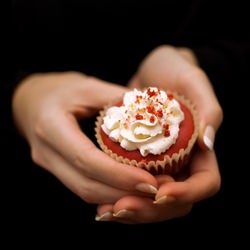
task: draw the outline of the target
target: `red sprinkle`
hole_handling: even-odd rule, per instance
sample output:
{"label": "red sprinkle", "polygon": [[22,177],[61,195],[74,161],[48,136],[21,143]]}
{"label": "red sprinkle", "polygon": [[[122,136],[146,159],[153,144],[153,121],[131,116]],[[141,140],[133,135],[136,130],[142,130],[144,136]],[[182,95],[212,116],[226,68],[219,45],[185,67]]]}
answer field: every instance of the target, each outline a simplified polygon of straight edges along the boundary
{"label": "red sprinkle", "polygon": [[150,118],[150,122],[153,123],[154,123],[155,119],[156,118],[152,115]]}
{"label": "red sprinkle", "polygon": [[158,118],[159,117],[162,118],[163,117],[163,113],[162,109],[158,109],[160,110],[157,110],[156,114]]}
{"label": "red sprinkle", "polygon": [[169,124],[165,124],[164,123],[163,128],[165,128],[164,136],[166,137],[170,136]]}
{"label": "red sprinkle", "polygon": [[150,105],[146,107],[146,108],[148,112],[149,113],[154,114],[155,110],[154,106]]}
{"label": "red sprinkle", "polygon": [[168,97],[171,101],[174,97],[173,94],[169,93],[168,96]]}
{"label": "red sprinkle", "polygon": [[140,104],[141,99],[142,101],[142,96],[137,95],[136,98],[136,103],[139,104]]}
{"label": "red sprinkle", "polygon": [[165,137],[169,137],[170,135],[170,131],[169,130],[165,130],[164,135]]}
{"label": "red sprinkle", "polygon": [[152,92],[150,88],[147,89],[147,94],[151,97],[157,95],[157,93],[153,90]]}
{"label": "red sprinkle", "polygon": [[135,114],[137,115],[135,116],[137,120],[143,120],[143,116],[139,114]]}

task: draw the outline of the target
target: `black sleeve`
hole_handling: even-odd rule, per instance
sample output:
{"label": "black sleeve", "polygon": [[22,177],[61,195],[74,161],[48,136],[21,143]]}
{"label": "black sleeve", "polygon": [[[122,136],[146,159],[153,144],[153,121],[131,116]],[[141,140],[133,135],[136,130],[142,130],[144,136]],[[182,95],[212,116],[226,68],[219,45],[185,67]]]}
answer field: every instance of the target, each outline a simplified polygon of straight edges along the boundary
{"label": "black sleeve", "polygon": [[198,60],[200,67],[204,69],[207,74],[210,78],[213,85],[218,84],[225,84],[229,85],[230,83],[239,84],[241,80],[246,79],[250,68],[249,60],[250,50],[250,43],[248,40],[244,41],[234,41],[227,40],[223,41],[219,41],[198,47],[192,48]]}
{"label": "black sleeve", "polygon": [[210,79],[214,87],[219,98],[226,102],[224,107],[229,108],[231,105],[229,100],[236,97],[235,93],[236,89],[242,95],[249,77],[250,63],[250,31],[249,27],[250,19],[249,10],[244,1],[238,1],[237,3],[230,1],[217,1],[215,5],[212,1],[199,1],[202,2],[197,8],[189,23],[185,32],[189,32],[193,38],[188,46],[192,48],[197,58],[201,68],[203,68]]}

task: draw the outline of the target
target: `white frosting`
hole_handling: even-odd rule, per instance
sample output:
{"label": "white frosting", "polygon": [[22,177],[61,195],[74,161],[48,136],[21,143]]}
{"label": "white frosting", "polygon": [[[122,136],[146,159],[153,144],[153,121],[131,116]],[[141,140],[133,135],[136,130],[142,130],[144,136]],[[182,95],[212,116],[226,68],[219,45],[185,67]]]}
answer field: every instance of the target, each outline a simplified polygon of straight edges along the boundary
{"label": "white frosting", "polygon": [[177,100],[174,99],[172,95],[167,95],[164,91],[154,87],[150,87],[143,91],[135,89],[126,93],[123,99],[123,105],[119,107],[114,106],[109,108],[106,113],[102,127],[103,131],[114,141],[120,143],[121,147],[129,151],[138,149],[143,156],[150,154],[158,155],[167,150],[170,146],[174,144],[178,136],[180,123],[184,120],[184,115]]}

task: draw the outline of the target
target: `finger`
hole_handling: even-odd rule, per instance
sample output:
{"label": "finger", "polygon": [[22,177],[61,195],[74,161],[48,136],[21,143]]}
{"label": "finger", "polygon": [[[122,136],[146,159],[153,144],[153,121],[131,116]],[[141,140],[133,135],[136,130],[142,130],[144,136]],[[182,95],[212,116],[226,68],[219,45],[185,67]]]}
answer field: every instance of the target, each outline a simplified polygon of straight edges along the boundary
{"label": "finger", "polygon": [[[162,201],[157,204],[164,204],[164,197],[169,197],[173,198],[172,203],[180,204],[193,203],[204,199],[210,197],[218,192],[220,188],[221,180],[220,174],[218,169],[218,165],[214,151],[203,151],[200,149],[196,149],[200,152],[196,152],[193,157],[190,165],[191,169],[190,173],[190,177],[184,181],[170,182],[164,184],[159,187],[159,190],[156,196],[156,201]],[[171,204],[166,198],[166,203]]]}
{"label": "finger", "polygon": [[[162,74],[158,74],[159,79],[157,82],[160,87],[164,87],[171,90],[176,91],[188,98],[194,103],[198,112],[199,122],[199,131],[198,142],[202,149],[207,149],[212,150],[214,145],[215,135],[222,122],[223,118],[223,112],[221,107],[216,96],[211,83],[206,75],[203,71],[198,68],[190,66],[183,72],[178,73],[178,77],[176,78],[176,82],[166,85],[165,82],[168,82],[166,78],[166,73]],[[138,76],[135,75],[129,83],[129,86],[138,87],[138,86],[142,87],[143,84]],[[165,72],[167,71],[161,68],[160,72]],[[150,82],[151,77],[147,77],[148,81]],[[148,83],[149,82],[145,82],[144,85]]]}
{"label": "finger", "polygon": [[113,205],[111,204],[103,204],[105,205],[101,205],[97,206],[97,213],[95,219],[97,221],[112,221],[113,219]]}
{"label": "finger", "polygon": [[155,176],[158,183],[158,186],[160,186],[164,184],[169,182],[173,182],[175,181],[173,177],[169,175],[157,175]]}
{"label": "finger", "polygon": [[57,164],[59,165],[53,168],[53,173],[65,186],[82,199],[86,202],[91,204],[95,204],[112,203],[116,201],[125,195],[130,193],[123,190],[117,189],[113,187],[103,183],[89,178],[83,175],[75,169],[67,166],[62,166],[62,164]]}
{"label": "finger", "polygon": [[129,194],[139,194],[139,192],[128,192],[123,190],[117,189],[111,186],[87,177],[78,169],[76,169],[70,165],[67,161],[58,154],[49,148],[45,145],[43,145],[42,154],[40,154],[41,150],[35,153],[33,149],[32,157],[37,164],[44,167],[48,171],[51,173],[58,179],[70,190],[82,199],[87,202],[93,204],[113,203],[122,197]]}
{"label": "finger", "polygon": [[[44,82],[51,88],[55,87],[57,91],[58,89],[57,83],[64,87],[60,89],[58,97],[58,101],[62,104],[69,103],[72,105],[64,106],[65,109],[71,108],[74,104],[73,108],[80,112],[87,107],[91,109],[100,109],[109,102],[114,99],[120,98],[125,92],[127,88],[120,85],[108,82],[91,76],[87,76],[81,73],[77,72],[59,72],[61,73],[45,74],[43,77],[45,78]],[[51,86],[51,82],[55,83],[57,84],[52,85]],[[65,98],[60,98],[62,94]],[[67,111],[72,112],[72,109]],[[74,98],[71,97],[74,96]]]}
{"label": "finger", "polygon": [[[153,203],[156,204],[170,204],[176,201],[176,198],[172,196],[166,195],[166,194],[159,197],[158,199],[159,195],[156,195]],[[158,187],[161,187],[166,184],[171,182],[175,182],[174,178],[168,175],[160,175],[156,177],[158,183]]]}
{"label": "finger", "polygon": [[[164,221],[178,217],[186,215],[191,209],[192,205],[172,206],[158,206],[153,204],[151,199],[134,196],[126,196],[117,201],[112,208],[113,212],[113,216],[112,220],[115,221],[126,224],[140,224],[156,222]],[[103,209],[103,205],[98,206],[98,211],[101,211]]]}
{"label": "finger", "polygon": [[200,124],[199,129],[198,144],[204,149],[208,149],[212,150],[214,145],[215,135],[222,122],[223,118],[223,112],[215,93],[209,80],[205,73],[203,71],[194,68],[193,70],[180,76],[178,80],[179,81],[177,85],[179,89],[179,91],[192,101],[193,101],[196,107],[198,114]]}
{"label": "finger", "polygon": [[51,122],[48,129],[45,125],[44,131],[40,132],[40,137],[44,140],[59,154],[64,156],[71,165],[78,169],[87,177],[107,184],[116,188],[130,191],[134,191],[136,190],[148,193],[157,193],[157,183],[154,177],[146,171],[138,168],[119,163],[98,149],[88,137],[83,134],[73,116],[69,118],[62,115],[58,117],[56,125]]}
{"label": "finger", "polygon": [[142,84],[139,79],[135,74],[130,80],[128,83],[127,87],[128,85],[128,87],[133,89],[136,88],[138,89],[143,87]]}

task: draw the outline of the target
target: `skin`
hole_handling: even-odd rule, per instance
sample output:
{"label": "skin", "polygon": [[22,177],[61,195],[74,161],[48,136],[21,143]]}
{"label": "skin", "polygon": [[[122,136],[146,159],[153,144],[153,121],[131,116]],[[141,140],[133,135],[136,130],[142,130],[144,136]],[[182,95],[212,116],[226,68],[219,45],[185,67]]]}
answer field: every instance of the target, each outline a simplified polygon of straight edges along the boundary
{"label": "skin", "polygon": [[[127,88],[76,72],[34,74],[25,79],[20,83],[13,96],[13,116],[21,135],[29,142],[32,160],[58,178],[69,189],[88,203],[97,204],[97,220],[104,221],[115,221],[128,224],[141,223],[148,223],[167,220],[186,215],[190,212],[194,203],[207,198],[217,193],[220,188],[220,175],[215,152],[207,149],[203,141],[203,136],[205,128],[208,124],[212,126],[216,132],[222,122],[223,114],[220,106],[206,74],[200,69],[192,52],[185,48],[174,48],[170,46],[161,46],[152,51],[143,61],[129,83],[127,87],[146,87],[148,82],[163,88],[178,91],[192,100],[197,107],[200,121],[200,130],[198,142],[189,166],[187,175],[174,178],[166,175],[154,176],[143,170],[118,163],[99,150],[80,128],[77,120],[87,118],[93,115],[105,105],[111,101],[110,92],[115,100],[123,95]],[[143,190],[137,187],[143,182]]]}

